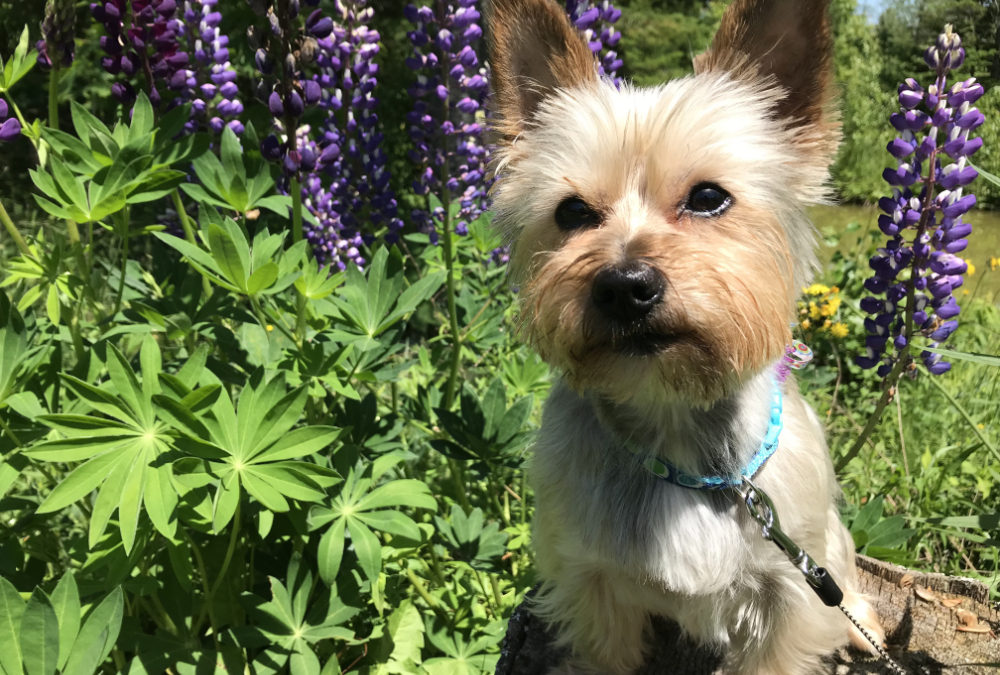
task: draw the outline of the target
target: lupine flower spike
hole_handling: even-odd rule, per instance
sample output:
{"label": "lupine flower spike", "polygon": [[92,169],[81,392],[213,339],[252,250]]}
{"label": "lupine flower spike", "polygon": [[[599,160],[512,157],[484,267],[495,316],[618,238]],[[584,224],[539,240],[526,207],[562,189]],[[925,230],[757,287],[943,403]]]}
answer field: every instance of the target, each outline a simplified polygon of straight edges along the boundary
{"label": "lupine flower spike", "polygon": [[[906,80],[898,89],[900,109],[889,118],[899,134],[886,148],[898,161],[895,169],[885,169],[884,178],[893,188],[893,194],[878,201],[883,212],[878,221],[879,229],[890,238],[869,262],[874,274],[864,285],[872,295],[861,300],[861,308],[871,316],[864,321],[867,330],[866,353],[856,361],[863,368],[877,367],[880,377],[888,375],[901,358],[909,366],[911,341],[918,336],[925,338],[929,347],[939,346],[955,331],[960,310],[952,291],[962,285],[967,263],[957,254],[964,250],[972,227],[962,219],[977,201],[966,188],[978,175],[967,159],[982,146],[982,139],[971,135],[983,122],[983,114],[973,106],[985,90],[973,77],[948,86],[949,73],[963,64],[965,53],[959,36],[949,25],[925,54],[925,61],[935,72],[935,81],[924,90],[913,77]],[[949,370],[952,365],[934,353],[924,350],[919,355],[930,372],[938,375]]]}
{"label": "lupine flower spike", "polygon": [[328,111],[322,137],[314,151],[318,156],[316,170],[304,178],[302,189],[303,203],[317,221],[305,226],[305,236],[311,242],[317,260],[344,268],[348,261],[360,266],[365,262],[359,251],[372,230],[381,226],[387,226],[386,241],[393,244],[403,225],[392,188],[376,112],[377,100],[374,95],[378,67],[374,60],[379,52],[379,33],[370,26],[374,10],[366,5],[366,0],[335,0],[333,12],[334,18],[324,30],[327,34],[318,38],[317,64],[321,70],[315,78],[323,92],[320,105]]}
{"label": "lupine flower spike", "polygon": [[74,59],[75,3],[71,0],[47,0],[43,20],[41,26],[43,38],[36,43],[36,48],[38,52],[38,63],[45,67],[69,67]]}
{"label": "lupine flower spike", "polygon": [[176,18],[177,4],[175,0],[109,0],[103,3],[91,3],[90,10],[95,19],[104,25],[106,34],[100,37],[100,44],[106,55],[102,60],[102,67],[111,74],[125,77],[111,85],[112,95],[128,108],[136,99],[136,91],[131,80],[135,77],[141,78],[154,106],[159,105],[163,98],[163,89],[180,90],[185,80],[175,77],[177,71],[187,68],[188,54],[180,49],[178,38],[180,26]]}
{"label": "lupine flower spike", "polygon": [[182,20],[178,24],[178,32],[191,58],[187,68],[178,70],[173,77],[170,87],[180,93],[180,100],[189,101],[192,107],[192,118],[185,127],[192,132],[200,126],[206,126],[215,133],[220,133],[226,125],[239,135],[244,129],[243,125],[237,118],[244,111],[236,82],[237,73],[229,61],[229,38],[218,30],[223,17],[217,8],[218,0],[187,0],[183,3]]}
{"label": "lupine flower spike", "polygon": [[[409,91],[416,104],[406,118],[414,144],[410,159],[424,167],[413,187],[417,195],[443,195],[442,202],[456,201],[460,206],[453,231],[465,235],[469,224],[484,211],[488,186],[485,180],[488,152],[482,139],[484,129],[483,108],[488,89],[487,71],[480,63],[477,48],[482,34],[477,0],[458,0],[452,3],[438,0],[428,5],[407,4],[404,14],[414,27],[408,34],[415,51],[405,62],[416,73],[416,81]],[[438,225],[445,220],[444,206],[430,211],[418,209],[411,215],[419,227],[437,241]]]}
{"label": "lupine flower spike", "polygon": [[617,87],[622,83],[616,72],[624,65],[615,50],[622,34],[614,30],[614,25],[621,16],[621,12],[608,0],[600,0],[596,3],[589,0],[566,0],[565,4],[567,13],[575,25],[586,37],[591,50],[599,60],[601,74],[614,82]]}

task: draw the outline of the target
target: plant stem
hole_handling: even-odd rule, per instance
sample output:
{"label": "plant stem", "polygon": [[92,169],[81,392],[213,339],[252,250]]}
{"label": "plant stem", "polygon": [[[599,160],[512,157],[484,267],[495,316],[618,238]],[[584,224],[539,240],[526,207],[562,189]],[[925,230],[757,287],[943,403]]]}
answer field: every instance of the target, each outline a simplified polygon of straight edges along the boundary
{"label": "plant stem", "polygon": [[445,267],[447,276],[447,301],[450,330],[452,338],[452,350],[448,377],[445,389],[444,406],[448,410],[454,401],[461,353],[461,337],[459,329],[456,305],[455,272],[455,266],[451,226],[450,197],[450,190],[443,188],[442,201],[444,209],[444,216],[442,237]]}
{"label": "plant stem", "polygon": [[13,430],[6,422],[1,416],[0,419],[0,429],[2,429],[13,442],[15,446],[19,448],[23,447],[23,445]]}
{"label": "plant stem", "polygon": [[53,64],[50,74],[49,80],[48,99],[48,126],[53,129],[59,130],[58,103],[58,86],[61,74],[61,70],[58,65]]}
{"label": "plant stem", "polygon": [[109,317],[110,318],[114,317],[120,311],[123,296],[128,259],[129,218],[127,205],[121,212],[121,258],[120,277],[116,293],[116,298],[114,307]]}
{"label": "plant stem", "polygon": [[466,514],[471,513],[472,508],[467,496],[463,470],[459,463],[454,459],[449,457],[447,461],[459,502]]}
{"label": "plant stem", "polygon": [[[179,189],[174,189],[171,194],[172,201],[185,235],[185,239],[193,245],[198,246],[198,242],[194,230],[194,226],[186,211],[180,194]],[[202,287],[206,299],[212,295],[212,287],[208,279],[202,276]]]}
{"label": "plant stem", "polygon": [[33,257],[30,249],[6,210],[0,201],[0,222],[2,222],[6,230],[11,237],[21,254],[27,257]]}
{"label": "plant stem", "polygon": [[[289,189],[292,197],[292,221],[293,243],[303,240],[302,196],[300,183],[294,174],[290,179]],[[306,296],[301,292],[297,292],[297,307],[294,344],[301,345],[305,334],[306,322]]]}
{"label": "plant stem", "polygon": [[436,599],[431,595],[420,579],[411,569],[407,568],[405,574],[408,580],[420,596],[434,612],[440,614],[447,622],[447,616]]}

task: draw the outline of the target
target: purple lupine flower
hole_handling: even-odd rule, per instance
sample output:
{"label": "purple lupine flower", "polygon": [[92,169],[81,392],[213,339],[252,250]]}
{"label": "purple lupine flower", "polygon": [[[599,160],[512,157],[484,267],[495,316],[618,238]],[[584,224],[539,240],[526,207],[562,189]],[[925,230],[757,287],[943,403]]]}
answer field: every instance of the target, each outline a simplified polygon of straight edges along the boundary
{"label": "purple lupine flower", "polygon": [[[448,206],[453,202],[459,205],[454,231],[465,235],[469,223],[479,217],[486,207],[488,151],[482,140],[485,120],[484,104],[488,89],[488,72],[482,65],[477,51],[482,33],[477,0],[435,1],[432,6],[408,4],[403,12],[415,28],[407,34],[415,51],[405,62],[416,73],[416,82],[408,90],[415,103],[406,120],[414,145],[409,158],[422,168],[413,188],[418,195],[436,194]],[[437,242],[438,226],[445,218],[444,207],[428,210],[415,210],[412,215],[417,226]]]}
{"label": "purple lupine flower", "polygon": [[54,65],[65,68],[71,65],[74,57],[74,43],[76,14],[74,0],[46,0],[44,17],[41,25],[42,37],[36,44],[38,55],[37,60],[40,65],[50,68]]}
{"label": "purple lupine flower", "polygon": [[21,133],[22,128],[19,120],[15,117],[9,117],[9,105],[4,99],[0,98],[0,141],[10,141],[16,139]]}
{"label": "purple lupine flower", "polygon": [[128,107],[134,102],[137,93],[130,79],[136,75],[143,79],[151,102],[156,106],[162,101],[161,89],[181,89],[185,83],[174,76],[176,72],[187,67],[188,55],[179,48],[178,37],[179,23],[175,17],[177,6],[175,0],[108,0],[103,3],[90,3],[90,10],[95,19],[104,25],[105,33],[100,39],[100,44],[106,55],[102,60],[102,67],[112,75],[122,75],[126,78],[116,82],[111,87],[112,95]]}
{"label": "purple lupine flower", "polygon": [[275,6],[267,7],[266,14],[268,22],[267,30],[260,33],[254,30],[249,31],[250,46],[255,50],[254,63],[261,76],[257,89],[259,98],[267,103],[268,109],[275,121],[275,132],[264,138],[261,148],[265,157],[282,163],[287,176],[312,170],[301,165],[302,153],[296,142],[296,133],[287,133],[298,129],[306,108],[319,105],[323,86],[306,71],[314,66],[319,48],[318,41],[331,35],[333,21],[316,8],[305,17],[300,16],[301,5],[299,0],[289,0],[278,12]]}
{"label": "purple lupine flower", "polygon": [[[864,285],[872,295],[861,300],[861,308],[871,316],[864,321],[868,333],[865,355],[855,359],[862,368],[878,367],[879,376],[887,375],[915,332],[927,338],[929,347],[936,347],[954,333],[959,307],[952,292],[962,284],[967,262],[956,255],[965,249],[971,226],[962,219],[975,204],[975,195],[963,191],[978,174],[967,159],[982,146],[982,138],[969,136],[983,121],[983,114],[973,106],[985,90],[973,77],[948,87],[947,76],[965,60],[960,38],[949,25],[925,55],[925,61],[936,73],[935,81],[925,90],[911,77],[898,86],[900,109],[889,120],[900,135],[886,146],[897,162],[896,169],[887,168],[882,176],[893,188],[893,195],[878,201],[883,213],[877,223],[889,240],[869,261],[874,274]],[[930,373],[939,374],[950,370],[951,364],[925,349],[919,354]]]}
{"label": "purple lupine flower", "polygon": [[392,188],[376,110],[377,100],[374,95],[378,67],[374,60],[379,53],[380,33],[369,26],[374,12],[364,0],[336,0],[333,13],[337,20],[326,22],[312,14],[307,22],[318,37],[316,59],[320,71],[310,82],[327,113],[321,140],[310,150],[316,159],[317,171],[303,180],[303,202],[318,222],[305,228],[305,236],[311,241],[318,260],[343,268],[349,260],[359,266],[365,263],[358,249],[372,239],[372,230],[383,226],[387,228],[385,240],[393,244],[403,225]]}
{"label": "purple lupine flower", "polygon": [[566,10],[576,28],[584,34],[592,51],[599,60],[601,74],[614,82],[616,86],[620,86],[621,81],[616,74],[623,64],[616,50],[622,34],[614,29],[614,25],[621,16],[621,12],[608,0],[565,0]]}
{"label": "purple lupine flower", "polygon": [[243,111],[243,105],[239,98],[239,91],[235,82],[237,75],[229,60],[229,38],[218,30],[223,16],[217,9],[218,0],[184,0],[182,18],[177,25],[179,39],[184,41],[187,52],[192,57],[187,66],[176,71],[172,77],[171,88],[179,92],[179,101],[191,102],[192,118],[185,127],[191,132],[201,126],[205,126],[215,133],[220,133],[226,125],[239,135],[245,129],[238,118]]}

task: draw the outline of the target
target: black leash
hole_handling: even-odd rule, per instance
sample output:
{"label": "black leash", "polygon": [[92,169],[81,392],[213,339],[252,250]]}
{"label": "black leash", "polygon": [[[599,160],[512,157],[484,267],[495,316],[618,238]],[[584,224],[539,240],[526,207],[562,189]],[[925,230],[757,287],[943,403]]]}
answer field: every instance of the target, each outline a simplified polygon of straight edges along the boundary
{"label": "black leash", "polygon": [[774,543],[803,575],[808,584],[826,606],[839,608],[842,612],[868,641],[891,670],[898,675],[908,675],[906,670],[901,667],[876,640],[843,605],[843,592],[826,569],[819,565],[780,528],[780,523],[773,503],[766,493],[752,483],[749,478],[743,477],[743,491],[737,490],[750,516],[760,525],[763,538]]}

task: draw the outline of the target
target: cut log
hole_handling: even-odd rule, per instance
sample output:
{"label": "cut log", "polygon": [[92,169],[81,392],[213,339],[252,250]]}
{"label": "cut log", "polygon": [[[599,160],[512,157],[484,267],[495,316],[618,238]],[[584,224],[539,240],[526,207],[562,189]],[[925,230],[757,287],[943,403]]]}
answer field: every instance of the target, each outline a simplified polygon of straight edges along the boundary
{"label": "cut log", "polygon": [[[1000,671],[1000,615],[995,604],[990,604],[987,586],[971,579],[919,572],[859,555],[858,566],[861,590],[869,596],[886,630],[889,654],[909,673],[924,675],[997,675]],[[530,598],[517,608],[510,620],[495,675],[544,675],[567,660],[568,653],[554,645],[551,630],[530,613]],[[649,658],[636,675],[723,675],[720,656],[694,643],[681,634],[677,625],[666,620],[656,620]],[[838,675],[856,673],[892,675],[893,671],[883,662],[844,648],[829,661],[827,673]]]}

